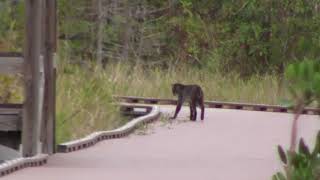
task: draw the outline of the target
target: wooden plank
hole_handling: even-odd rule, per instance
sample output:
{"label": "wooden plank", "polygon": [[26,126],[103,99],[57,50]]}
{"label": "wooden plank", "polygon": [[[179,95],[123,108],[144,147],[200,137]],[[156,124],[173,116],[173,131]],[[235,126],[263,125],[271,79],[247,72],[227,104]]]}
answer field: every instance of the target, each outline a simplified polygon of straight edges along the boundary
{"label": "wooden plank", "polygon": [[[207,107],[218,108],[242,109],[246,110],[249,109],[257,111],[271,111],[271,110],[275,112],[292,113],[292,110],[293,109],[278,105],[257,104],[247,103],[230,102],[216,101],[206,101],[204,102]],[[176,100],[172,99],[149,98],[142,97],[126,96],[113,96],[118,100],[123,101],[131,103],[151,103],[157,102],[157,104],[176,104],[177,102]],[[320,114],[320,109],[307,107],[303,112],[303,114]]]}
{"label": "wooden plank", "polygon": [[25,157],[35,156],[38,152],[40,143],[40,118],[38,113],[40,106],[37,102],[39,102],[39,94],[41,74],[40,73],[40,61],[41,39],[41,28],[42,6],[42,0],[25,0],[25,17],[27,18],[25,22],[25,34],[24,57],[24,66],[25,98],[23,112],[22,151],[22,155]]}
{"label": "wooden plank", "polygon": [[0,52],[0,57],[23,57],[23,54],[20,52]]}
{"label": "wooden plank", "polygon": [[17,114],[21,114],[22,112],[22,110],[12,109],[0,109],[0,115],[6,115]]}
{"label": "wooden plank", "polygon": [[22,119],[20,115],[18,114],[0,114],[0,131],[20,131],[21,129],[22,123]]}
{"label": "wooden plank", "polygon": [[23,61],[23,57],[4,57],[0,56],[0,74],[9,74],[22,73]]}
{"label": "wooden plank", "polygon": [[22,122],[22,116],[21,118],[22,110],[22,104],[0,104],[0,131],[19,131],[21,130]]}
{"label": "wooden plank", "polygon": [[22,109],[23,108],[23,104],[17,104],[10,103],[6,104],[0,104],[0,109],[5,109],[3,108],[12,109]]}

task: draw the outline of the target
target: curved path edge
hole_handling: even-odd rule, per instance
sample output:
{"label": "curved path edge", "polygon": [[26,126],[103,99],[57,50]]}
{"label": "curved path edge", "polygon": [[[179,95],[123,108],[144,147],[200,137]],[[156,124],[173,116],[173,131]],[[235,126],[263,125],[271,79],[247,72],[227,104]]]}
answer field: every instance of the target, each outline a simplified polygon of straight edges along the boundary
{"label": "curved path edge", "polygon": [[22,169],[28,167],[33,167],[40,166],[47,163],[47,160],[49,155],[45,154],[40,154],[35,156],[26,158],[19,158],[11,160],[5,161],[4,163],[0,164],[0,175],[1,177]]}
{"label": "curved path edge", "polygon": [[[100,141],[108,139],[120,138],[128,135],[135,130],[138,126],[142,124],[149,123],[157,119],[160,115],[160,111],[158,106],[151,106],[151,111],[146,115],[136,118],[133,119],[121,127],[114,130],[107,131],[103,131],[95,132],[83,138],[71,141],[58,145],[58,147],[57,151],[62,153],[66,153],[83,149],[94,145]],[[134,105],[131,107],[135,107]]]}

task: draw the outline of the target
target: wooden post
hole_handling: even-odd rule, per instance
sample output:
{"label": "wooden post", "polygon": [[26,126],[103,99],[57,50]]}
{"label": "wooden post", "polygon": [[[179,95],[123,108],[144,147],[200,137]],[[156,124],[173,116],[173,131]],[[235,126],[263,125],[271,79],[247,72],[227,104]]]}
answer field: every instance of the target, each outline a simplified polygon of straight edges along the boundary
{"label": "wooden post", "polygon": [[40,76],[40,59],[41,37],[41,27],[42,5],[42,0],[25,0],[25,6],[26,18],[25,30],[26,28],[25,36],[24,57],[25,59],[24,64],[25,96],[23,110],[23,117],[22,140],[22,156],[27,157],[33,156],[37,154],[39,149],[40,131],[40,122],[39,111],[40,105],[36,102],[39,102]]}
{"label": "wooden post", "polygon": [[51,154],[55,152],[55,80],[54,57],[54,53],[56,50],[56,0],[45,0],[45,13],[44,20],[45,18],[44,29],[44,56],[45,78],[44,105],[43,111],[42,116],[43,114],[43,120],[41,137],[43,153]]}

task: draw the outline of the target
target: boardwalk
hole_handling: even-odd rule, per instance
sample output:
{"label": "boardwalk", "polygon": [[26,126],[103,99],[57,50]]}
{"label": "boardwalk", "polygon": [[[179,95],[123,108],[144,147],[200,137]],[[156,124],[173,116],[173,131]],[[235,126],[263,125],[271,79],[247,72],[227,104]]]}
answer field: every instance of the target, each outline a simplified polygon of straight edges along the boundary
{"label": "boardwalk", "polygon": [[[206,109],[205,123],[184,121],[187,117],[189,108],[183,108],[178,120],[171,124],[164,124],[159,122],[151,126],[146,135],[131,135],[127,138],[104,141],[88,149],[66,154],[56,154],[50,157],[48,164],[42,167],[24,169],[18,172],[5,177],[2,179],[45,180],[73,179],[82,180],[92,179],[133,180],[180,180],[235,180],[269,180],[272,174],[281,167],[277,158],[276,149],[277,144],[288,146],[292,114],[214,109]],[[313,144],[314,139],[320,123],[317,116],[305,115],[301,117],[299,135],[304,137],[308,144]],[[162,107],[162,112],[172,114],[174,108]]]}

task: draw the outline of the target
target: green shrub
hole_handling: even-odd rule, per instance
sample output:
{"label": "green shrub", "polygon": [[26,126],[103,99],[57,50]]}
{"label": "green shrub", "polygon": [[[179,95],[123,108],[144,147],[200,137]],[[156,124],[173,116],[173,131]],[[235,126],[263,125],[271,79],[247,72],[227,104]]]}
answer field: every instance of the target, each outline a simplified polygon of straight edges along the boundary
{"label": "green shrub", "polygon": [[278,145],[278,151],[280,158],[284,165],[285,175],[281,172],[276,173],[273,177],[273,180],[316,180],[320,178],[320,130],[316,139],[316,144],[314,150],[310,152],[309,148],[301,137],[299,145],[299,150],[300,151],[296,152],[296,141],[298,132],[298,126],[297,121],[304,108],[314,102],[316,102],[319,107],[320,81],[320,63],[314,60],[309,60],[305,59],[305,60],[298,63],[295,63],[288,66],[285,73],[285,76],[287,80],[287,85],[289,92],[291,96],[290,106],[294,108],[295,115],[293,121],[291,132],[291,136],[290,149],[285,153],[282,147]]}
{"label": "green shrub", "polygon": [[307,146],[302,138],[300,139],[299,148],[298,152],[293,152],[289,151],[285,152],[281,146],[278,146],[278,152],[281,160],[284,165],[284,168],[286,173],[281,172],[277,172],[272,178],[274,180],[318,180],[320,177],[320,132],[319,130],[316,140],[315,146],[312,152],[310,150],[308,146]]}

